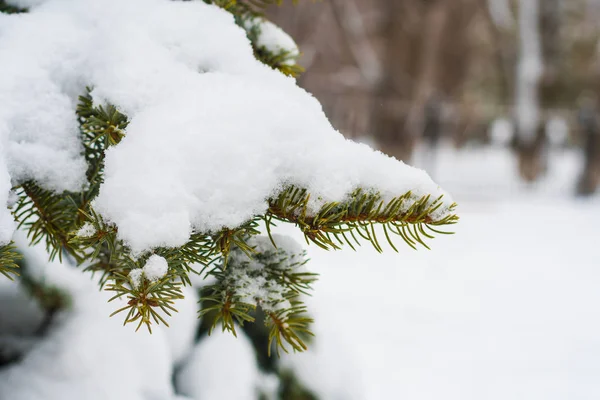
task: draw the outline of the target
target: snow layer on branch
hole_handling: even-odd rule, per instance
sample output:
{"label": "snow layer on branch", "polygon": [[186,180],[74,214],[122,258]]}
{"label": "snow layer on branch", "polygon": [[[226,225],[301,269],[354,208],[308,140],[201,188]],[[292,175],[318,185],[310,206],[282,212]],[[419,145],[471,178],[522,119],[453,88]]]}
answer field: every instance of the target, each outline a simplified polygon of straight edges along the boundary
{"label": "snow layer on branch", "polygon": [[149,258],[143,268],[143,273],[146,278],[151,282],[157,281],[165,276],[168,271],[168,264],[165,258],[158,255],[153,255],[149,257]]}
{"label": "snow layer on branch", "polygon": [[178,246],[184,244],[193,230],[210,231],[236,227],[267,208],[266,199],[291,183],[308,189],[312,195],[311,211],[316,211],[324,202],[341,200],[358,187],[379,190],[386,200],[412,190],[416,196],[431,194],[434,198],[443,193],[424,171],[411,168],[364,145],[348,141],[332,127],[317,100],[296,85],[295,81],[256,61],[244,30],[238,27],[228,12],[202,2],[174,2],[166,0],[48,0],[25,15],[0,17],[0,145],[6,157],[9,174],[17,181],[32,178],[55,190],[76,189],[83,181],[85,166],[81,158],[74,112],[78,95],[82,94],[86,84],[92,86],[95,103],[112,102],[131,119],[124,140],[106,153],[105,182],[94,205],[101,214],[119,227],[119,233],[135,252],[158,246]]}
{"label": "snow layer on branch", "polygon": [[[284,31],[278,26],[269,21],[262,18],[256,18],[249,20],[246,24],[246,28],[250,29],[255,26],[259,31],[256,44],[257,47],[262,47],[274,54],[285,52],[292,56],[296,56],[299,55],[299,49],[293,38]],[[294,63],[291,59],[289,62]]]}
{"label": "snow layer on branch", "polygon": [[92,237],[95,233],[96,235],[96,229],[91,223],[87,222],[77,231],[77,236],[81,238],[87,238]]}

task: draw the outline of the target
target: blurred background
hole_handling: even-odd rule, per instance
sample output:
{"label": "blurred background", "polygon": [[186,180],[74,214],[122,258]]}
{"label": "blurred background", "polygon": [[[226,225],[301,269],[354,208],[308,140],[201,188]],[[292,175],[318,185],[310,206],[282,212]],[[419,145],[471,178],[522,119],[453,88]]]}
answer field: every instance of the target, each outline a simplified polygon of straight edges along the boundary
{"label": "blurred background", "polygon": [[598,96],[600,85],[600,0],[324,0],[270,8],[269,17],[297,40],[306,70],[298,82],[321,101],[334,126],[347,136],[425,170],[458,201],[460,220],[454,236],[437,238],[431,242],[432,251],[401,247],[398,254],[387,248],[383,255],[367,248],[328,253],[309,245],[310,268],[321,275],[309,308],[314,311],[316,338],[309,353],[292,355],[287,361],[318,399],[600,399],[600,258],[597,251],[600,235],[600,202],[597,194],[600,181],[600,142]]}
{"label": "blurred background", "polygon": [[600,0],[323,0],[316,2],[307,1],[270,8],[269,17],[295,39],[303,54],[300,63],[307,69],[298,82],[321,101],[334,126],[349,138],[366,142],[401,160],[421,164],[436,176],[441,151],[503,147],[515,153],[515,167],[521,180],[532,183],[544,178],[555,161],[548,156],[554,149],[575,150],[581,154],[566,191],[586,195],[594,192],[600,180],[600,148],[597,119],[599,78]]}

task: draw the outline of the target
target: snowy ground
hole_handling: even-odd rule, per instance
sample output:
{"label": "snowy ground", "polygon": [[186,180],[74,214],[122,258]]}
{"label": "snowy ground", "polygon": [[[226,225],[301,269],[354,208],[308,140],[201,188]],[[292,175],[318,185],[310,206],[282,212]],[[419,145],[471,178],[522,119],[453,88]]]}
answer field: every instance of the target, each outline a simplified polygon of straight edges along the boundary
{"label": "snowy ground", "polygon": [[312,268],[322,275],[310,308],[315,311],[317,338],[315,354],[294,355],[304,378],[318,383],[323,398],[330,399],[484,400],[491,399],[600,399],[600,259],[597,248],[600,231],[600,202],[598,198],[583,201],[572,199],[573,179],[579,168],[578,154],[571,152],[552,152],[549,176],[531,189],[517,183],[510,155],[504,151],[488,150],[458,152],[442,150],[434,179],[454,195],[460,206],[461,219],[454,236],[434,239],[431,251],[402,248],[400,255],[388,250],[383,256],[366,247],[357,252],[324,252],[311,245],[309,249]]}

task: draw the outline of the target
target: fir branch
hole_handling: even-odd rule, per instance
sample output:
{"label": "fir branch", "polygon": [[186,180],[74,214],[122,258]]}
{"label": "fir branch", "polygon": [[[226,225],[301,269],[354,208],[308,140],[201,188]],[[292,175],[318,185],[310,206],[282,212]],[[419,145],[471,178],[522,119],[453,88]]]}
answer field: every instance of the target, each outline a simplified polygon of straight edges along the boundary
{"label": "fir branch", "polygon": [[73,247],[69,245],[69,232],[74,228],[78,215],[78,206],[68,194],[60,195],[42,188],[32,181],[27,181],[17,188],[19,200],[13,214],[19,228],[23,227],[27,231],[27,235],[33,245],[45,239],[46,249],[52,261],[56,256],[62,261],[63,251],[69,254],[77,260],[81,260],[81,257]]}
{"label": "fir branch", "polygon": [[[173,306],[175,301],[184,297],[181,290],[182,283],[177,281],[177,277],[174,273],[169,273],[160,280],[153,282],[144,279],[137,283],[132,281],[131,277],[120,272],[115,272],[109,278],[111,282],[106,285],[106,290],[117,293],[108,301],[110,302],[125,296],[127,301],[126,305],[120,308],[111,314],[111,317],[120,313],[127,312],[124,321],[124,325],[137,322],[136,332],[144,324],[150,333],[152,333],[152,323],[160,324],[161,323],[168,327],[168,324],[161,314],[161,312],[171,317],[171,312],[178,312]],[[136,263],[130,260],[129,271],[135,269]]]}
{"label": "fir branch", "polygon": [[14,276],[19,276],[18,270],[19,266],[16,262],[23,257],[16,251],[13,241],[8,244],[2,245],[0,247],[0,274],[2,274],[11,280],[14,280]]}
{"label": "fir branch", "polygon": [[25,182],[18,188],[19,202],[13,213],[20,226],[25,228],[32,243],[39,243],[43,238],[51,260],[58,256],[62,262],[63,251],[74,257],[78,263],[83,262],[85,258],[71,242],[72,231],[82,224],[89,209],[89,204],[98,194],[99,188],[103,181],[104,153],[107,148],[120,142],[124,135],[124,130],[128,123],[128,119],[113,106],[94,106],[90,93],[91,89],[87,88],[86,94],[81,96],[77,111],[80,121],[81,140],[84,147],[84,155],[88,165],[87,173],[88,183],[86,189],[78,193],[68,192],[58,194],[42,188],[32,181]]}
{"label": "fir branch", "polygon": [[24,13],[28,12],[28,9],[15,6],[7,4],[5,0],[0,0],[0,13],[11,14]]}
{"label": "fir branch", "polygon": [[[274,69],[278,70],[288,76],[297,77],[305,70],[297,62],[300,55],[283,49],[275,53],[271,52],[265,47],[258,44],[261,31],[260,24],[265,18],[264,10],[269,6],[283,4],[284,0],[203,0],[209,4],[214,4],[224,9],[233,14],[237,25],[246,30],[247,36],[253,47],[255,57],[260,61]],[[293,5],[297,3],[297,0],[292,0]]]}
{"label": "fir branch", "polygon": [[301,335],[315,336],[310,330],[309,325],[315,321],[306,316],[306,307],[299,302],[294,302],[292,308],[285,310],[280,310],[268,313],[266,323],[270,328],[268,350],[268,354],[270,357],[272,345],[275,344],[277,355],[280,356],[280,349],[289,354],[285,343],[289,343],[294,351],[302,352],[308,349]]}
{"label": "fir branch", "polygon": [[[100,287],[116,293],[112,299],[127,298],[127,304],[112,315],[126,311],[125,323],[138,322],[137,330],[144,323],[150,331],[152,322],[166,324],[165,317],[175,310],[173,302],[181,297],[181,285],[191,285],[189,273],[207,273],[217,280],[202,299],[203,308],[199,313],[217,312],[211,331],[220,322],[223,329],[235,332],[235,325],[254,321],[253,313],[259,306],[265,313],[270,332],[269,340],[285,351],[284,342],[298,352],[306,348],[301,336],[310,334],[308,327],[311,319],[305,316],[306,309],[299,299],[301,294],[308,294],[316,277],[310,273],[297,269],[305,264],[304,256],[287,255],[276,248],[271,232],[273,220],[296,224],[304,234],[306,240],[326,249],[337,249],[346,244],[352,247],[364,241],[370,242],[378,251],[382,250],[376,226],[382,226],[385,237],[393,249],[398,251],[390,237],[399,235],[410,247],[427,246],[424,240],[445,232],[438,230],[438,226],[455,224],[458,218],[454,213],[455,204],[445,210],[441,197],[433,200],[428,196],[417,198],[410,191],[386,202],[377,192],[358,189],[344,201],[323,204],[315,214],[309,211],[310,194],[306,189],[290,186],[268,201],[268,211],[235,228],[225,228],[218,232],[194,232],[185,245],[176,248],[158,247],[134,258],[128,247],[118,236],[118,227],[105,222],[91,207],[91,202],[98,194],[103,178],[105,150],[121,142],[129,119],[111,104],[94,106],[89,87],[77,107],[85,158],[88,164],[88,185],[79,193],[56,194],[40,187],[33,182],[25,182],[17,189],[21,199],[13,213],[20,226],[27,229],[30,240],[35,244],[45,239],[50,258],[68,253],[88,271],[101,274]],[[137,286],[132,284],[130,272],[140,268],[152,254],[163,257],[169,266],[168,275],[156,282],[143,281]],[[268,236],[273,244],[273,251],[257,252],[252,244],[258,234],[261,219],[265,221]],[[254,296],[240,282],[240,276],[263,283],[266,295]],[[260,263],[263,267],[255,272],[249,269],[247,260]],[[233,268],[228,268],[231,252],[236,254]]]}
{"label": "fir branch", "polygon": [[360,246],[361,239],[370,242],[378,252],[383,252],[377,236],[376,225],[382,225],[385,236],[391,247],[397,251],[389,233],[399,236],[410,246],[416,249],[417,243],[429,249],[424,238],[433,238],[432,233],[446,234],[450,232],[439,231],[433,226],[452,225],[458,221],[458,216],[453,213],[457,204],[453,204],[446,210],[441,210],[444,206],[441,196],[433,201],[427,195],[417,199],[409,192],[385,202],[377,192],[367,192],[360,188],[350,195],[348,201],[325,203],[315,215],[310,215],[308,209],[310,194],[307,190],[291,186],[269,201],[269,208],[264,218],[269,234],[273,219],[293,223],[301,229],[305,236],[307,243],[312,242],[325,249],[339,249],[342,245],[347,244],[354,249],[354,243]]}
{"label": "fir branch", "polygon": [[237,337],[237,333],[235,328],[236,322],[243,326],[244,322],[254,323],[255,319],[250,313],[256,309],[256,305],[236,300],[232,291],[217,291],[215,285],[207,289],[210,293],[201,298],[202,307],[199,311],[198,316],[200,318],[205,317],[210,314],[214,314],[214,318],[209,328],[208,333],[210,335],[216,326],[221,322],[222,332],[228,331]]}
{"label": "fir branch", "polygon": [[111,276],[121,270],[120,265],[130,252],[117,236],[118,231],[115,226],[108,224],[90,207],[88,212],[80,210],[81,215],[83,215],[85,222],[78,231],[71,232],[69,243],[78,249],[81,254],[85,256],[82,263],[86,264],[85,271],[90,271],[93,275],[97,272],[102,273],[99,282],[101,290]]}
{"label": "fir branch", "polygon": [[98,195],[100,186],[103,182],[104,159],[106,149],[119,143],[125,135],[125,130],[129,122],[128,118],[120,112],[112,104],[94,106],[91,94],[92,89],[88,87],[85,94],[79,97],[79,103],[76,111],[79,118],[81,138],[84,149],[84,154],[88,167],[86,174],[88,182],[88,188],[79,195],[78,203],[80,208],[85,211],[89,203]]}
{"label": "fir branch", "polygon": [[296,62],[299,57],[299,54],[283,50],[276,53],[270,52],[266,47],[254,45],[254,54],[256,58],[264,64],[268,65],[288,76],[297,77],[303,73],[306,70]]}
{"label": "fir branch", "polygon": [[226,228],[211,237],[215,244],[213,252],[217,252],[224,257],[224,265],[226,265],[230,249],[234,246],[248,254],[252,254],[253,250],[247,243],[248,239],[252,236],[260,234],[260,231],[258,230],[260,218],[256,218],[247,222],[241,226],[235,229],[228,229]]}
{"label": "fir branch", "polygon": [[228,266],[221,262],[207,274],[215,279],[215,283],[204,288],[201,300],[202,307],[199,314],[206,317],[210,314],[213,318],[208,334],[220,323],[223,331],[227,330],[236,335],[236,323],[242,326],[247,322],[254,323],[253,315],[260,308],[265,314],[265,326],[269,328],[268,349],[269,354],[274,343],[278,355],[281,349],[287,352],[284,342],[290,344],[295,351],[302,351],[307,349],[302,336],[312,335],[308,326],[313,320],[306,316],[306,308],[300,300],[301,294],[307,294],[317,276],[302,269],[306,263],[305,252],[298,254],[290,254],[283,250],[275,248],[265,249],[264,244],[271,245],[264,239],[260,240],[262,251],[256,251],[259,238],[253,238],[247,244],[254,244],[253,254],[249,254],[244,250],[236,247],[231,250],[232,254]]}

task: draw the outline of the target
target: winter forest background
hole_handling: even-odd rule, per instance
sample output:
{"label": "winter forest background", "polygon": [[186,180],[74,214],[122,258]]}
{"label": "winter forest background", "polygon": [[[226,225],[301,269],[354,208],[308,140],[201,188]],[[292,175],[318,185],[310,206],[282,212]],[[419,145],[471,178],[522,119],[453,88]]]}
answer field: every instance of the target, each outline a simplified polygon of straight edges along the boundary
{"label": "winter forest background", "polygon": [[[287,224],[274,228],[274,234],[291,236],[307,250],[307,269],[320,275],[307,302],[314,334],[306,352],[265,356],[265,333],[251,326],[234,336],[217,328],[209,337],[206,319],[196,320],[200,280],[185,288],[186,300],[179,303],[170,328],[136,332],[107,316],[114,311],[87,276],[58,261],[48,262],[42,246],[27,256],[45,272],[25,273],[22,286],[0,277],[0,400],[138,399],[143,400],[334,399],[481,400],[528,399],[551,400],[600,398],[600,259],[595,249],[600,235],[600,0],[324,0],[270,5],[264,14],[293,38],[300,50],[298,84],[319,99],[332,125],[346,137],[425,170],[458,204],[459,223],[451,227],[455,235],[438,237],[428,243],[432,250],[399,245],[396,253],[385,242],[383,254],[369,246],[327,252],[313,243],[307,246],[302,233]],[[0,1],[0,6],[37,1]],[[27,240],[17,235],[14,240],[19,247]]]}

